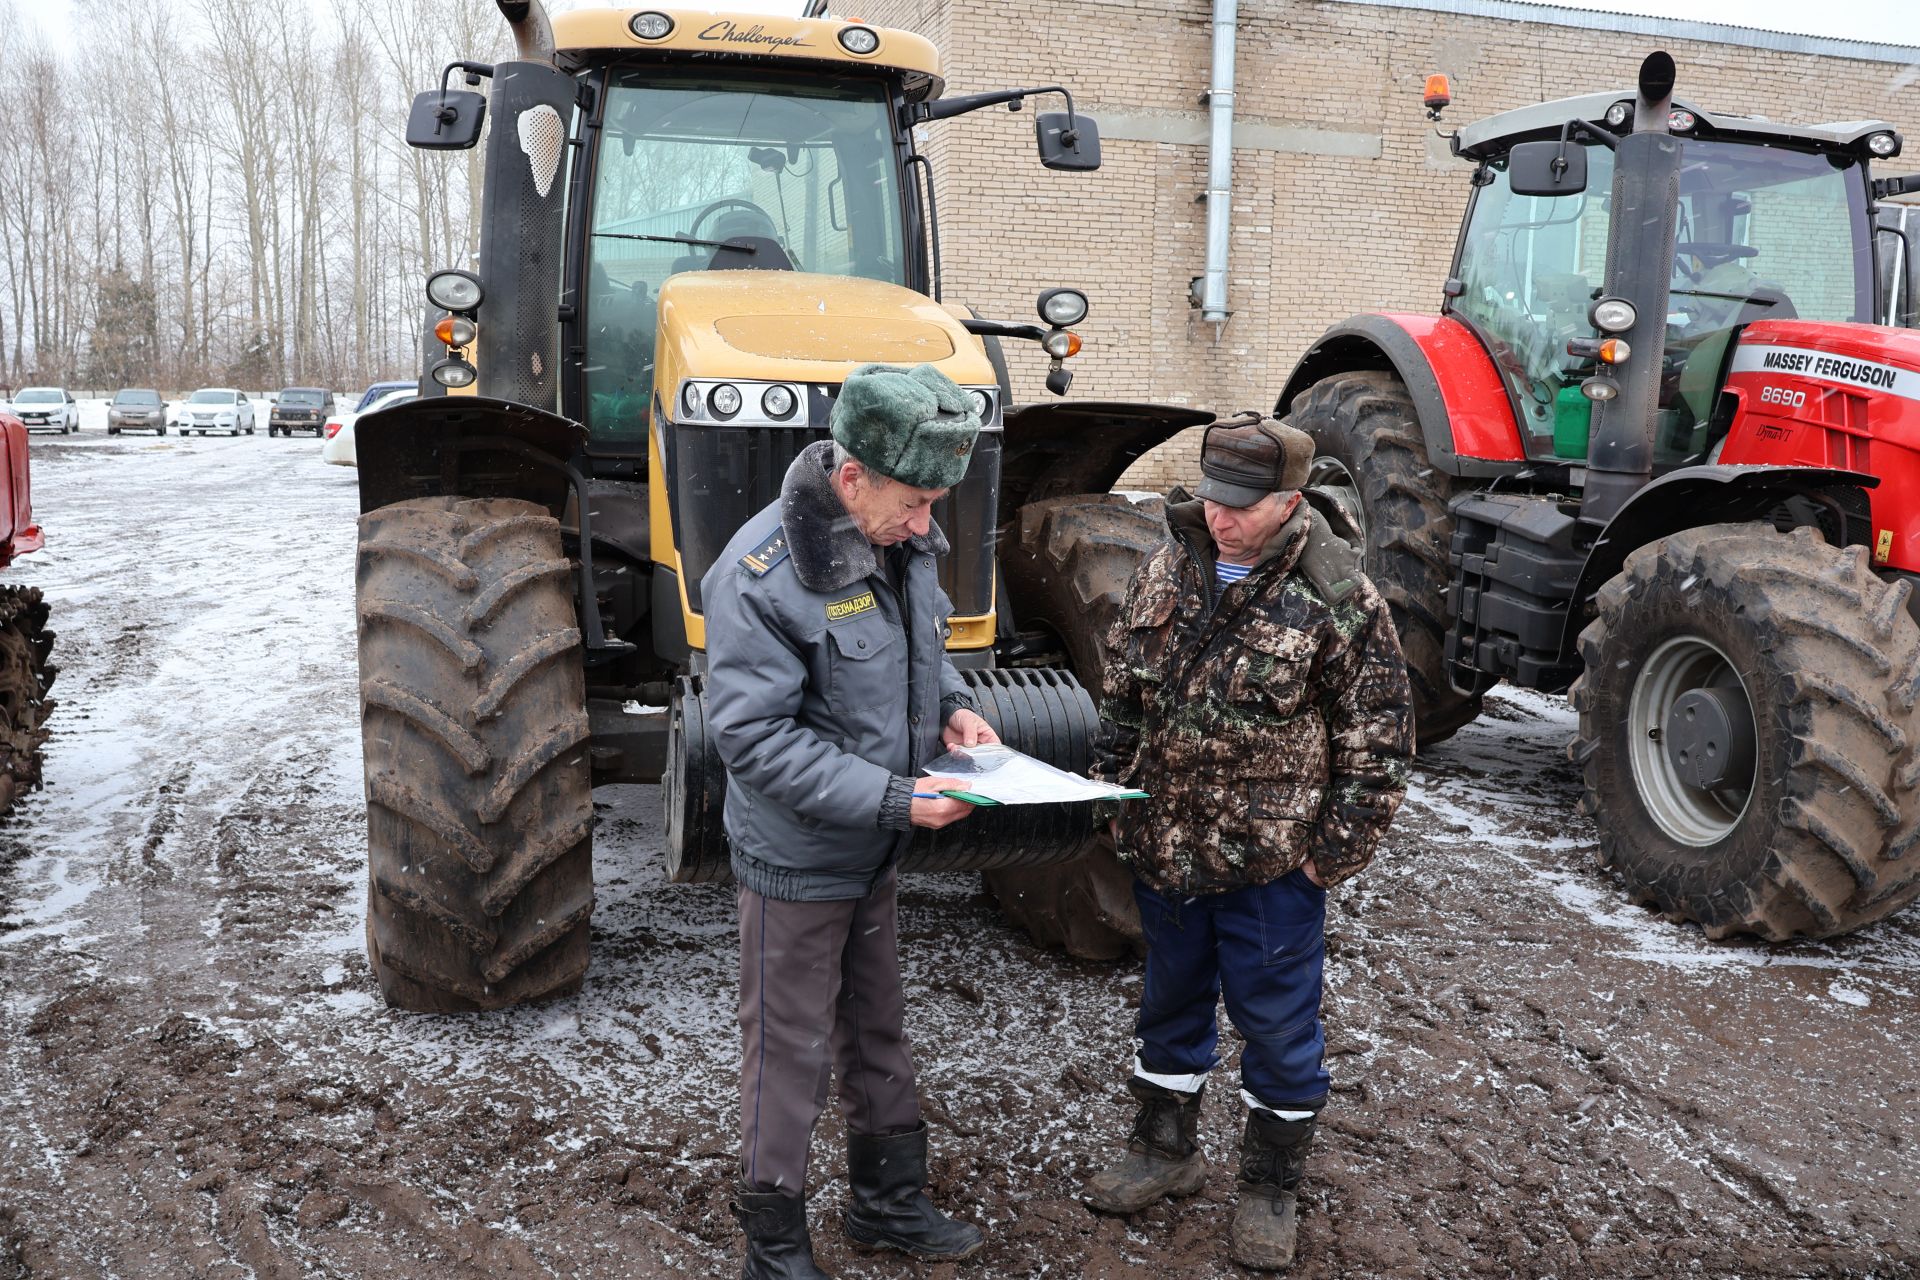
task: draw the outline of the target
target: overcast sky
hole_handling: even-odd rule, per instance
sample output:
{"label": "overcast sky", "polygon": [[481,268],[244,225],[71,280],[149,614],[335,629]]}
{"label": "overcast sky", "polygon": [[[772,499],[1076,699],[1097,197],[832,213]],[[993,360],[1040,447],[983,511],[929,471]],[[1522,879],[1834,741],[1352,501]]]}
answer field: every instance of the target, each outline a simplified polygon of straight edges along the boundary
{"label": "overcast sky", "polygon": [[[1555,0],[1561,6],[1677,18],[1920,47],[1920,5],[1906,0],[1759,0]],[[74,15],[85,7],[87,0],[32,0],[25,14],[59,47],[72,48]],[[737,12],[798,13],[802,0],[741,0],[734,4],[681,4],[662,7],[725,9]],[[585,7],[604,7],[598,0],[550,0],[551,11]],[[320,22],[326,22],[331,7],[327,0],[306,0]],[[858,13],[859,5],[833,7]],[[284,9],[279,0],[257,0]],[[447,0],[451,3],[480,3],[484,0]]]}

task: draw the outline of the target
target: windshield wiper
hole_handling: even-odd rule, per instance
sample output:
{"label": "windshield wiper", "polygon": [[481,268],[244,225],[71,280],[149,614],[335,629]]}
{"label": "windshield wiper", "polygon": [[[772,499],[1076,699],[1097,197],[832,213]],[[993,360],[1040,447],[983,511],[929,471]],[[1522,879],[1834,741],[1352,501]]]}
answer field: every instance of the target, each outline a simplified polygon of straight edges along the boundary
{"label": "windshield wiper", "polygon": [[1777,305],[1783,299],[1757,294],[1738,294],[1703,290],[1681,289],[1669,289],[1670,296],[1684,296],[1709,297],[1733,301],[1748,302],[1769,307]]}
{"label": "windshield wiper", "polygon": [[603,232],[592,232],[592,236],[599,238],[612,238],[626,240],[678,244],[716,248],[730,248],[743,253],[753,254],[758,252],[758,247],[735,240],[719,241],[696,239],[684,235],[666,236]]}

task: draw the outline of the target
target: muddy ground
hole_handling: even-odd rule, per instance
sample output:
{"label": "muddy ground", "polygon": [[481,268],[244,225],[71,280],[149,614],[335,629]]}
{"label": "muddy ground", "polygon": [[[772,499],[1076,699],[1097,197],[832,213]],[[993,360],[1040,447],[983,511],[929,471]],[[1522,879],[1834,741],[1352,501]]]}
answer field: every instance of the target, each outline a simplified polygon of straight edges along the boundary
{"label": "muddy ground", "polygon": [[[382,1008],[362,956],[364,857],[351,609],[354,473],[322,465],[310,440],[80,439],[33,444],[35,495],[50,547],[8,571],[53,598],[61,675],[46,786],[0,832],[0,1277],[696,1276],[738,1274],[725,1188],[735,1141],[732,894],[662,883],[657,788],[600,791],[594,966],[582,995],[548,1007],[457,1019],[398,1015]],[[1336,1094],[1308,1172],[1298,1276],[1904,1276],[1920,1274],[1920,912],[1827,946],[1717,945],[1629,906],[1598,872],[1562,751],[1571,719],[1560,701],[1512,693],[1491,700],[1489,716],[1422,761],[1414,793],[1374,870],[1333,898],[1327,1016]],[[1203,1131],[1215,1170],[1202,1195],[1129,1221],[1096,1218],[1075,1201],[1075,1187],[1122,1139],[1136,969],[1077,963],[1037,949],[1002,923],[972,876],[913,878],[901,892],[909,1013],[934,1140],[939,1199],[989,1228],[989,1249],[958,1272],[853,1251],[831,1227],[845,1188],[836,1119],[817,1139],[813,1204],[820,1260],[839,1276],[1232,1276],[1224,1242],[1240,1113],[1229,1076],[1214,1088]]]}

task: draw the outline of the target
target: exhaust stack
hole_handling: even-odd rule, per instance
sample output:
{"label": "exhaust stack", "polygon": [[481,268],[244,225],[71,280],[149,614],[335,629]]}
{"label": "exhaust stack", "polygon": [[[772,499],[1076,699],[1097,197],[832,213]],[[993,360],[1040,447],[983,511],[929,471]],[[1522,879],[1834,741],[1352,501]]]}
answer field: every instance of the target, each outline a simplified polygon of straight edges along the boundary
{"label": "exhaust stack", "polygon": [[1618,395],[1594,402],[1586,481],[1581,504],[1581,519],[1605,524],[1651,479],[1659,388],[1675,248],[1681,144],[1669,131],[1669,116],[1676,73],[1673,59],[1662,51],[1647,56],[1640,69],[1632,132],[1620,140],[1615,157],[1605,294],[1631,302],[1638,318],[1625,334],[1632,354],[1624,364],[1613,367]]}

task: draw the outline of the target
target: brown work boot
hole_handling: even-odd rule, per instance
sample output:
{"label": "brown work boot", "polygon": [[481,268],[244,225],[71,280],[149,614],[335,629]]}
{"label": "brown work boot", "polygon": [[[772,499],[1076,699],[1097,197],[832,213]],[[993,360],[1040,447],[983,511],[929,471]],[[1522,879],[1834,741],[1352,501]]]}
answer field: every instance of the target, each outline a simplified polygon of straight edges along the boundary
{"label": "brown work boot", "polygon": [[1207,1163],[1197,1143],[1197,1129],[1204,1089],[1185,1094],[1153,1084],[1136,1076],[1128,1081],[1128,1089],[1141,1103],[1124,1158],[1093,1176],[1083,1188],[1083,1198],[1098,1211],[1130,1215],[1163,1198],[1185,1196],[1198,1191],[1205,1181]]}
{"label": "brown work boot", "polygon": [[1285,1121],[1270,1111],[1256,1108],[1249,1110],[1241,1157],[1239,1199],[1231,1229],[1230,1252],[1235,1261],[1248,1268],[1281,1271],[1290,1265],[1295,1255],[1297,1192],[1315,1127],[1315,1118]]}

